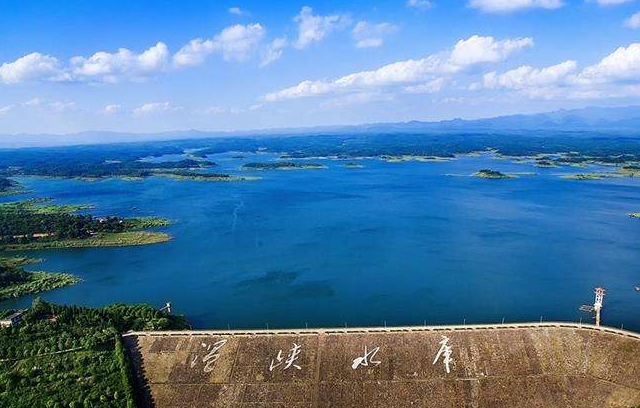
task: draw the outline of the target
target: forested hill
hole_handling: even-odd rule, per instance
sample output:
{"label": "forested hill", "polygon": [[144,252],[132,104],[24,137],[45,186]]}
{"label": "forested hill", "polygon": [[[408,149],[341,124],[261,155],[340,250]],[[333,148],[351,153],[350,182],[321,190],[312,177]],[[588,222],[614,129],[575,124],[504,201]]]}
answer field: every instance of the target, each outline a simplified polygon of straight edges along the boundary
{"label": "forested hill", "polygon": [[[40,407],[63,408],[99,407],[104,408],[131,408],[135,406],[129,363],[121,345],[120,334],[129,330],[176,330],[188,328],[185,318],[169,315],[148,305],[114,305],[99,309],[70,306],[60,306],[36,300],[23,318],[22,323],[17,328],[0,329],[0,407],[29,408]],[[0,311],[1,318],[13,311]]]}

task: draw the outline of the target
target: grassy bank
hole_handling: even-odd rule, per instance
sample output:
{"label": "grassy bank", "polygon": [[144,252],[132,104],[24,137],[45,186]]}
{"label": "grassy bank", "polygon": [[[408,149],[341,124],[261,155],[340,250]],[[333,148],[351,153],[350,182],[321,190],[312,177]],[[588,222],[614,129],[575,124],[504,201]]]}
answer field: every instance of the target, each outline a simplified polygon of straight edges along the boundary
{"label": "grassy bank", "polygon": [[4,287],[0,287],[0,300],[4,300],[12,298],[17,298],[25,295],[38,293],[78,283],[80,279],[72,275],[63,273],[56,273],[39,271],[37,272],[25,272],[28,276],[26,281],[9,285]]}
{"label": "grassy bank", "polygon": [[78,278],[72,275],[61,273],[41,272],[29,272],[22,269],[26,265],[33,264],[39,262],[40,260],[23,257],[0,257],[0,300],[15,298],[29,294],[33,294],[58,288],[74,284],[80,281]]}
{"label": "grassy bank", "polygon": [[140,231],[126,231],[128,232],[110,233],[100,233],[88,238],[38,241],[21,244],[10,244],[1,249],[8,251],[27,250],[76,248],[99,247],[116,247],[121,246],[144,245],[161,243],[170,241],[171,237],[168,233]]}

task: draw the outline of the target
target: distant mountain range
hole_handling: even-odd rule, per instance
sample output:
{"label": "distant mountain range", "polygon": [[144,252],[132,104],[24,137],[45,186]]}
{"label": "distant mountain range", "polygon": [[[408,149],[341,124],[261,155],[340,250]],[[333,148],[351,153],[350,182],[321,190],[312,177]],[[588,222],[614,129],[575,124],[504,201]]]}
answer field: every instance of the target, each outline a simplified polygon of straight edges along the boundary
{"label": "distant mountain range", "polygon": [[207,138],[216,137],[247,137],[355,133],[393,133],[472,132],[476,133],[489,132],[522,132],[539,131],[608,132],[626,136],[640,136],[640,106],[609,108],[591,107],[534,114],[521,114],[472,120],[456,119],[433,122],[416,121],[393,123],[383,123],[337,126],[324,126],[297,128],[264,129],[228,132],[191,130],[155,133],[131,133],[100,131],[91,131],[69,134],[26,134],[0,135],[0,148],[5,148],[115,143]]}

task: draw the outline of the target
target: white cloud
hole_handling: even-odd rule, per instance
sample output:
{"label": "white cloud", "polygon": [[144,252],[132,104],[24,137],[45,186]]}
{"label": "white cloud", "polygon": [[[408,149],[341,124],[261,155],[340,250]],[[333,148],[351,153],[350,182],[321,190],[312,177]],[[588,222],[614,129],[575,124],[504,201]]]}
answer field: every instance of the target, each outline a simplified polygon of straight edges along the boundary
{"label": "white cloud", "polygon": [[640,12],[637,12],[625,20],[624,25],[628,28],[632,29],[636,29],[640,28]]}
{"label": "white cloud", "polygon": [[640,43],[634,43],[626,47],[620,47],[597,63],[584,69],[579,76],[579,81],[586,84],[601,83],[630,82],[640,82]]}
{"label": "white cloud", "polygon": [[218,35],[214,39],[215,43],[219,46],[226,61],[234,60],[241,61],[248,59],[250,53],[258,44],[264,36],[264,28],[258,23],[247,25],[236,25],[226,28]]}
{"label": "white cloud", "polygon": [[14,105],[6,105],[8,106],[0,107],[0,116],[2,116],[6,114],[14,108]]}
{"label": "white cloud", "polygon": [[22,103],[22,106],[30,106],[28,107],[38,106],[42,104],[43,102],[44,101],[40,98],[36,97]]}
{"label": "white cloud", "polygon": [[112,115],[120,113],[123,111],[123,107],[119,104],[108,104],[103,108],[101,112],[106,115]]}
{"label": "white cloud", "polygon": [[145,116],[155,114],[170,112],[180,110],[183,108],[181,107],[175,107],[169,102],[150,102],[143,105],[133,110],[134,116]]}
{"label": "white cloud", "polygon": [[[472,7],[488,13],[506,13],[513,12],[525,9],[537,8],[548,9],[556,9],[562,7],[564,4],[562,0],[470,0],[469,5]],[[603,2],[607,0],[599,0]]]}
{"label": "white cloud", "polygon": [[495,41],[493,37],[486,37],[475,35],[465,40],[461,40],[457,42],[451,54],[451,63],[462,66],[488,62],[496,62],[504,60],[509,55],[515,51],[533,47],[534,43],[531,38],[520,38]]}
{"label": "white cloud", "polygon": [[235,7],[230,7],[228,10],[229,13],[232,14],[239,16],[241,16],[245,15],[245,13],[240,7],[234,6]]}
{"label": "white cloud", "polygon": [[31,81],[63,81],[68,79],[60,65],[59,61],[54,57],[35,52],[17,59],[13,62],[7,63],[3,63],[0,67],[0,80],[7,84]]}
{"label": "white cloud", "polygon": [[262,60],[259,67],[264,67],[281,58],[283,51],[287,44],[287,38],[276,38],[266,46],[263,52]]}
{"label": "white cloud", "polygon": [[212,39],[203,39],[199,38],[191,40],[188,44],[182,47],[173,57],[174,64],[179,67],[190,66],[194,66],[203,63],[207,56],[212,53],[218,51],[222,53],[224,60],[229,61],[233,60],[240,61],[245,61],[250,57],[251,53],[261,41],[264,35],[264,29],[261,25],[257,24],[240,25],[240,24],[227,27]]}
{"label": "white cloud", "polygon": [[331,99],[320,104],[320,107],[325,108],[340,108],[358,104],[365,104],[375,102],[390,102],[394,100],[394,95],[380,92],[357,92],[359,93],[350,94]]}
{"label": "white cloud", "polygon": [[415,85],[408,86],[404,88],[405,92],[410,93],[436,93],[440,91],[446,83],[446,79],[441,77],[428,82]]}
{"label": "white cloud", "polygon": [[219,47],[211,40],[205,40],[199,38],[193,39],[186,45],[173,55],[173,61],[176,66],[182,67],[199,65],[203,63],[208,55],[214,52]]}
{"label": "white cloud", "polygon": [[[3,63],[0,67],[0,82],[8,84],[32,81],[83,82],[115,83],[125,81],[142,81],[172,69],[201,64],[210,53],[220,52],[225,60],[246,61],[257,47],[263,38],[265,30],[260,24],[251,24],[247,25],[234,25],[224,29],[212,39],[193,39],[171,57],[168,47],[162,41],[140,53],[136,53],[126,48],[121,48],[114,52],[97,52],[90,56],[76,56],[70,59],[68,64],[64,65],[55,57],[35,52],[24,56],[12,62]],[[279,41],[274,41],[275,49],[271,56],[273,59],[278,53]]]}
{"label": "white cloud", "polygon": [[431,1],[427,0],[409,0],[405,3],[407,7],[412,8],[423,11],[433,7],[434,4]]}
{"label": "white cloud", "polygon": [[320,15],[314,15],[311,7],[304,6],[294,20],[298,25],[298,37],[295,43],[296,48],[302,49],[307,47],[314,42],[318,42],[322,40],[333,31],[343,29],[350,24],[350,20],[349,16],[337,14],[324,16]]}
{"label": "white cloud", "polygon": [[575,61],[568,61],[545,68],[539,69],[528,66],[523,66],[500,74],[493,72],[484,75],[483,82],[471,85],[471,90],[486,89],[508,89],[520,92],[531,98],[546,99],[591,99],[636,96],[640,94],[640,43],[635,43],[625,47],[620,47],[597,63],[579,70]]}
{"label": "white cloud", "polygon": [[466,40],[460,40],[450,52],[431,55],[418,60],[407,60],[386,65],[374,70],[358,72],[330,81],[320,80],[316,81],[306,80],[295,86],[265,95],[263,99],[268,102],[274,102],[284,100],[329,94],[335,92],[360,92],[365,89],[397,85],[425,84],[445,75],[451,75],[461,71],[467,67],[477,64],[502,61],[516,51],[533,46],[533,40],[526,38],[501,40],[497,41],[491,37],[485,37],[473,36]]}
{"label": "white cloud", "polygon": [[139,54],[137,54],[125,48],[120,48],[116,53],[98,52],[89,57],[83,57],[79,56],[71,59],[71,71],[75,79],[85,81],[89,81],[113,83],[125,80],[143,80],[160,72],[168,68],[169,54],[167,46],[161,41]]}
{"label": "white cloud", "polygon": [[596,2],[601,6],[613,6],[634,1],[636,0],[587,0],[591,2]]}
{"label": "white cloud", "polygon": [[499,88],[504,88],[520,90],[533,87],[537,87],[553,85],[557,85],[562,81],[566,79],[568,75],[573,74],[577,68],[577,63],[574,61],[565,61],[565,62],[541,69],[537,69],[530,66],[523,66],[506,72],[502,74],[495,72],[491,72],[484,75],[483,82],[484,88],[494,89]]}
{"label": "white cloud", "polygon": [[356,42],[355,46],[358,48],[362,48],[379,47],[383,45],[384,41],[384,37],[397,31],[397,26],[385,22],[383,23],[374,24],[364,21],[359,21],[353,29],[352,32],[353,37]]}
{"label": "white cloud", "polygon": [[61,113],[76,110],[76,106],[75,102],[70,102],[54,101],[56,102],[52,102],[49,106],[50,110],[56,113]]}

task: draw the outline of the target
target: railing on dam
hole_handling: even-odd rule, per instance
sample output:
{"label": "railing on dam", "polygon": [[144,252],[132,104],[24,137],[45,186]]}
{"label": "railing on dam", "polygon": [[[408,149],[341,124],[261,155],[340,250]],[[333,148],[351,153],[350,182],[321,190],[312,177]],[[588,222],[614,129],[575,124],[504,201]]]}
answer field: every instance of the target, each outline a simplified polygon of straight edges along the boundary
{"label": "railing on dam", "polygon": [[515,329],[564,328],[586,330],[612,334],[640,340],[640,334],[631,331],[604,326],[597,327],[591,324],[567,322],[534,322],[530,323],[510,323],[488,324],[454,325],[420,326],[374,327],[334,328],[277,329],[235,330],[200,330],[178,331],[142,331],[126,333],[122,336],[198,336],[205,335],[228,336],[271,336],[294,335],[302,336],[307,335],[328,335],[358,333],[363,334],[404,333],[452,331],[504,330]]}

